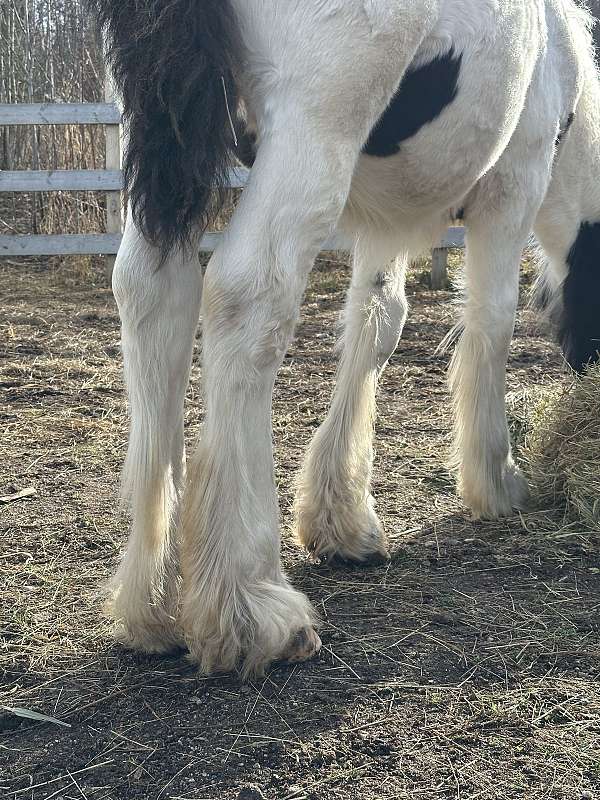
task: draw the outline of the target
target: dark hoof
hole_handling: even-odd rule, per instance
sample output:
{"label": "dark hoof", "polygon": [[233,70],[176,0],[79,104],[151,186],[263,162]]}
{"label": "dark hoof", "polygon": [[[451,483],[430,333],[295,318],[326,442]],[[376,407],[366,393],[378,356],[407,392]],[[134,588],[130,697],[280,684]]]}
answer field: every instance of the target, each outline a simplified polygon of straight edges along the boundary
{"label": "dark hoof", "polygon": [[297,633],[285,652],[282,654],[281,661],[290,664],[300,663],[309,660],[318,654],[321,648],[321,639],[313,628],[304,628]]}

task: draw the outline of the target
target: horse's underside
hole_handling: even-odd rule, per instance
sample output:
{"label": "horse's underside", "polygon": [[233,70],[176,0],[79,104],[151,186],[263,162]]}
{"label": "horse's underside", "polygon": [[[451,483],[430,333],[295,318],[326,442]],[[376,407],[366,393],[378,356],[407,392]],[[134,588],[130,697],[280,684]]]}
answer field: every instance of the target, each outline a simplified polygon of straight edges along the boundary
{"label": "horse's underside", "polygon": [[[144,650],[163,650],[183,640],[205,670],[232,668],[242,656],[247,671],[257,670],[278,656],[300,661],[319,648],[310,604],[288,582],[280,567],[277,503],[272,471],[270,408],[272,384],[293,332],[307,276],[321,244],[337,224],[355,241],[353,276],[346,309],[342,352],[331,410],[310,446],[297,486],[297,534],[315,558],[367,562],[388,557],[386,540],[370,495],[376,380],[397,345],[407,313],[403,279],[408,261],[436,243],[453,218],[467,224],[466,305],[450,373],[455,409],[455,463],[461,495],[477,516],[497,518],[524,506],[528,489],[512,458],[504,408],[505,370],[517,305],[520,256],[533,228],[548,260],[537,294],[554,320],[569,363],[579,371],[596,358],[600,339],[600,92],[584,14],[569,0],[370,0],[305,0],[301,3],[272,0],[174,0],[163,20],[160,0],[147,0],[148,20],[133,45],[135,0],[94,0],[112,33],[112,57],[130,124],[130,151],[126,165],[133,205],[113,280],[123,322],[123,344],[132,418],[125,481],[133,505],[133,537],[115,580],[112,612],[126,640]],[[206,185],[217,185],[235,145],[239,156],[253,163],[251,177],[222,245],[213,256],[203,280],[187,241],[196,239],[206,205]],[[202,301],[206,419],[202,439],[186,475],[183,463],[183,400]],[[205,20],[211,31],[226,31],[226,56],[203,44]],[[196,124],[203,91],[208,120],[204,136]],[[243,101],[245,130],[235,116],[237,97]],[[194,59],[200,64],[193,80],[188,79]],[[163,59],[151,61],[158,41]],[[156,34],[162,23],[176,30]]]}

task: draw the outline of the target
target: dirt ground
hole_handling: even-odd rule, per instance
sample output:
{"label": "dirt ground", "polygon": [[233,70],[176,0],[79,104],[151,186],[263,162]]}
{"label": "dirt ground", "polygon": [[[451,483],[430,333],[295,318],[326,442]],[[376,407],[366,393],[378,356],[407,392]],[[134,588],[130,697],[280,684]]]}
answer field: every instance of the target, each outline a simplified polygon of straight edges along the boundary
{"label": "dirt ground", "polygon": [[[127,437],[116,309],[108,288],[69,268],[3,264],[0,268],[0,393],[1,451],[0,496],[33,486],[37,494],[0,506],[0,706],[40,711],[69,725],[35,721],[0,710],[0,796],[5,800],[261,800],[379,800],[600,798],[600,536],[532,512],[499,524],[473,522],[457,498],[444,462],[451,418],[444,374],[448,359],[433,352],[456,317],[451,292],[430,292],[413,273],[409,288],[412,312],[401,344],[383,378],[380,393],[374,494],[393,546],[390,566],[364,569],[310,566],[290,535],[292,483],[306,443],[326,411],[335,367],[333,344],[349,272],[343,262],[320,262],[313,274],[296,340],[280,373],[274,404],[277,474],[282,510],[284,562],[295,584],[308,593],[322,617],[323,654],[309,665],[273,668],[263,681],[243,685],[235,675],[200,679],[185,658],[144,657],[115,646],[100,611],[100,586],[114,569],[127,532],[127,520],[117,505],[117,483]],[[510,365],[510,391],[563,379],[559,354],[528,310],[521,310]],[[197,434],[202,414],[197,363],[186,409],[190,440]]]}

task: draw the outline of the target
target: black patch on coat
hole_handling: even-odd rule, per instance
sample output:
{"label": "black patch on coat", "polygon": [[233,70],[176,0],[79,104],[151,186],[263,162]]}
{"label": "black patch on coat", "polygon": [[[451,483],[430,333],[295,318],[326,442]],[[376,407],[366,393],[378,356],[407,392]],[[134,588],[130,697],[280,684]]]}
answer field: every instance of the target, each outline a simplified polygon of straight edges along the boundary
{"label": "black patch on coat", "polygon": [[389,157],[399,152],[401,143],[413,137],[420,129],[440,116],[443,110],[454,101],[458,93],[458,82],[462,61],[462,54],[457,56],[453,47],[448,53],[439,56],[423,66],[408,71],[386,110],[373,129],[363,149],[364,154],[379,157]]}
{"label": "black patch on coat", "polygon": [[256,156],[256,135],[246,130],[243,121],[239,121],[236,126],[237,144],[234,149],[235,155],[242,164],[249,169],[253,166]]}
{"label": "black patch on coat", "polygon": [[587,365],[598,360],[600,348],[600,222],[590,223],[584,221],[579,230],[578,235],[567,257],[568,274],[563,285],[563,315],[559,327],[559,338],[566,360],[575,371],[582,372]]}
{"label": "black patch on coat", "polygon": [[207,228],[225,196],[229,169],[233,163],[231,121],[237,110],[235,76],[239,69],[237,58],[241,50],[231,0],[85,0],[106,40],[108,60],[122,101],[128,132],[128,142],[124,159],[124,177],[134,218],[146,239],[159,247],[164,255],[176,244],[188,241],[193,227]]}
{"label": "black patch on coat", "polygon": [[575,117],[574,112],[570,113],[564,126],[561,128],[557,137],[556,144],[557,148],[560,145],[564,137],[570,129],[574,121]]}

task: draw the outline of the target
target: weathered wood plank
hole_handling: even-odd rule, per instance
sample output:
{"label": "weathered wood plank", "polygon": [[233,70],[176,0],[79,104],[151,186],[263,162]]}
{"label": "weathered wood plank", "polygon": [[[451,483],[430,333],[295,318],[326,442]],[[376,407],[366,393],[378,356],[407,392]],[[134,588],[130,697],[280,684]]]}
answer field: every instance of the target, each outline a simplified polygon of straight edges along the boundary
{"label": "weathered wood plank", "polygon": [[122,233],[123,229],[123,216],[122,197],[121,192],[106,192],[106,233]]}
{"label": "weathered wood plank", "polygon": [[444,289],[446,286],[448,278],[447,268],[448,264],[448,255],[449,251],[447,247],[433,249],[432,256],[431,281],[431,289],[439,290]]}
{"label": "weathered wood plank", "polygon": [[0,104],[0,125],[52,125],[75,124],[120,124],[121,118],[120,111],[114,103],[48,103],[46,104]]}
{"label": "weathered wood plank", "polygon": [[29,256],[78,255],[112,255],[117,254],[121,239],[121,234],[69,234],[67,235],[0,235],[0,257]]}
{"label": "weathered wood plank", "polygon": [[[89,190],[120,191],[122,187],[122,175],[120,170],[110,169],[106,170],[66,170],[44,171],[29,170],[15,171],[0,171],[0,192],[16,192],[74,190]],[[248,172],[246,169],[233,169],[230,174],[230,188],[241,188],[246,184]]]}
{"label": "weathered wood plank", "polygon": [[211,253],[215,250],[222,240],[224,234],[220,232],[209,232],[204,234],[200,246],[200,252]]}
{"label": "weathered wood plank", "polygon": [[[118,233],[102,234],[34,235],[0,235],[0,256],[39,255],[88,255],[92,254],[107,255],[115,255],[118,251],[122,235]],[[213,252],[222,240],[223,234],[219,232],[205,233],[199,249],[203,252]],[[322,251],[348,250],[348,242],[339,236],[335,236],[323,244]],[[456,242],[461,237],[453,234],[453,246],[460,247]]]}
{"label": "weathered wood plank", "polygon": [[[110,234],[77,234],[55,235],[0,235],[0,256],[40,256],[63,255],[115,255],[118,251],[122,236],[118,233]],[[222,240],[223,234],[219,232],[211,232],[205,234],[201,242],[200,252],[212,253]],[[334,238],[324,244],[323,250],[345,249],[342,241]]]}
{"label": "weathered wood plank", "polygon": [[122,174],[120,170],[61,170],[49,171],[24,170],[20,171],[0,171],[0,192],[65,191],[89,190],[108,191],[120,191],[122,187]]}
{"label": "weathered wood plank", "polygon": [[460,249],[465,247],[465,241],[466,229],[462,226],[457,226],[455,227],[450,227],[444,236],[440,246],[444,248],[456,248]]}

